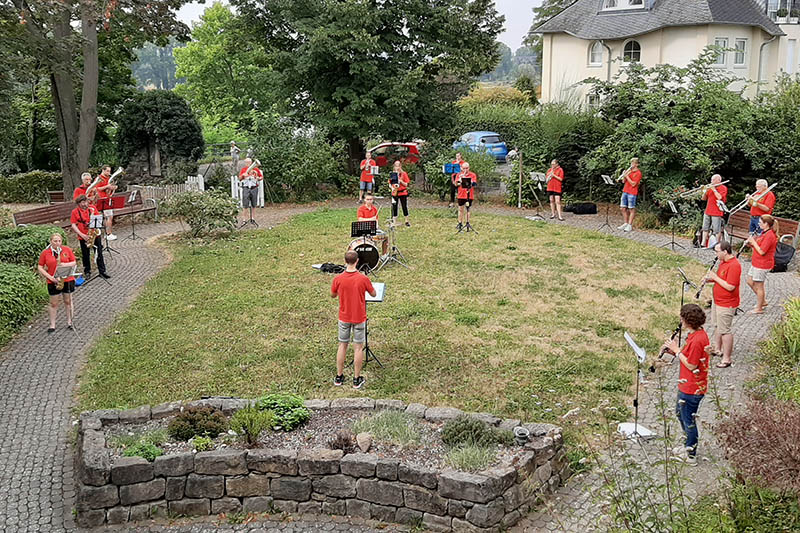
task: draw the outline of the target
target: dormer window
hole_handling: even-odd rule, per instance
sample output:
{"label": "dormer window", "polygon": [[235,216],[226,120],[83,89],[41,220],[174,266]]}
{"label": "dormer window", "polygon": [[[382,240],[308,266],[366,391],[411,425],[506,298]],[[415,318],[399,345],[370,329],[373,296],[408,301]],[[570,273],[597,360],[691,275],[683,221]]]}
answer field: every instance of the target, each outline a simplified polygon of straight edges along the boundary
{"label": "dormer window", "polygon": [[644,9],[644,0],[603,0],[602,7],[602,11],[609,11],[633,9]]}

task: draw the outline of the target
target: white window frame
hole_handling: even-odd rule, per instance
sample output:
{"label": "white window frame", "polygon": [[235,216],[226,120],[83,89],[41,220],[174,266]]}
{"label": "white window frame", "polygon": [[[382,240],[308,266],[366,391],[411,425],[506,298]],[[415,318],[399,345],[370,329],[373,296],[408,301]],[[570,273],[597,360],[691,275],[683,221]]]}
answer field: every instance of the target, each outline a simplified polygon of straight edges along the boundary
{"label": "white window frame", "polygon": [[601,11],[612,11],[636,9],[645,9],[645,2],[642,0],[603,0]]}
{"label": "white window frame", "polygon": [[[622,59],[623,63],[641,62],[642,48],[641,43],[635,39],[631,39],[623,43],[622,50]],[[626,59],[626,50],[627,46],[632,43],[636,43],[639,47],[638,53],[640,58],[633,60],[635,59]]]}
{"label": "white window frame", "polygon": [[714,46],[717,46],[723,49],[718,53],[720,54],[716,56],[712,65],[716,67],[727,67],[727,51],[729,39],[726,37],[715,37],[714,42]]}
{"label": "white window frame", "polygon": [[[748,40],[747,38],[735,38],[734,41],[734,67],[739,68],[743,68],[747,66]],[[743,47],[739,48],[739,43],[743,43]],[[741,55],[741,61],[738,60]]]}
{"label": "white window frame", "polygon": [[[603,46],[599,41],[595,41],[590,44],[588,52],[588,67],[599,67],[603,65]],[[593,58],[595,47],[599,47],[600,61],[593,61]]]}

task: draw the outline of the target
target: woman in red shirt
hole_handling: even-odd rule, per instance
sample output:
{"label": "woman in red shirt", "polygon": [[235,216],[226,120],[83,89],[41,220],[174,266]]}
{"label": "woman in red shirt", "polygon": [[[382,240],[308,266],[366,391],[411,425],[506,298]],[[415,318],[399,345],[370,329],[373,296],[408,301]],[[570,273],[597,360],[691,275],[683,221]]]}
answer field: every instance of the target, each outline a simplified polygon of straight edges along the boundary
{"label": "woman in red shirt", "polygon": [[751,312],[757,314],[763,313],[763,308],[767,305],[765,295],[765,282],[767,273],[774,267],[774,258],[777,242],[778,224],[772,215],[762,215],[759,220],[759,227],[763,233],[757,238],[752,234],[746,242],[753,250],[751,266],[746,279],[747,284],[755,292],[757,299],[756,307]]}
{"label": "woman in red shirt", "polygon": [[55,324],[59,302],[59,294],[63,300],[66,312],[68,329],[73,329],[72,321],[73,313],[71,294],[75,288],[75,279],[73,275],[63,279],[63,288],[59,289],[57,285],[60,280],[55,277],[58,265],[67,267],[76,265],[76,259],[71,249],[62,245],[62,238],[60,234],[56,233],[50,237],[50,244],[40,255],[38,263],[38,271],[47,281],[47,287],[50,298],[50,303],[48,307],[49,319],[49,326],[48,333],[55,332]]}
{"label": "woman in red shirt", "polygon": [[397,173],[397,183],[393,185],[391,175],[388,183],[390,185],[392,198],[391,203],[392,224],[396,226],[396,220],[398,213],[398,203],[402,205],[403,212],[405,219],[405,225],[410,227],[408,215],[408,207],[407,202],[409,193],[408,188],[410,181],[408,174],[402,168],[402,164],[399,160],[394,162],[392,173]]}
{"label": "woman in red shirt", "polygon": [[557,160],[552,160],[550,169],[546,172],[547,184],[547,191],[549,198],[551,213],[551,219],[555,219],[557,211],[559,221],[563,221],[561,204],[562,188],[564,177],[564,173]]}

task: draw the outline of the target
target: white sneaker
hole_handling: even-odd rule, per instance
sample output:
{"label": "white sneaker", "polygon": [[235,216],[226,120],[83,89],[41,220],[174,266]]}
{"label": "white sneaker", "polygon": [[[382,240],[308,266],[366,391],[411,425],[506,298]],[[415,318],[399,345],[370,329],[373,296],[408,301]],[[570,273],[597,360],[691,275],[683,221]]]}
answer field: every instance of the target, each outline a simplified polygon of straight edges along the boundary
{"label": "white sneaker", "polygon": [[112,241],[117,239],[117,236],[113,234],[108,234],[107,237],[108,240]]}
{"label": "white sneaker", "polygon": [[627,223],[623,223],[623,224],[617,227],[617,229],[622,230],[624,231],[627,226]]}
{"label": "white sneaker", "polygon": [[629,232],[632,231],[632,225],[630,224],[626,224],[626,227],[624,229],[625,232]]}

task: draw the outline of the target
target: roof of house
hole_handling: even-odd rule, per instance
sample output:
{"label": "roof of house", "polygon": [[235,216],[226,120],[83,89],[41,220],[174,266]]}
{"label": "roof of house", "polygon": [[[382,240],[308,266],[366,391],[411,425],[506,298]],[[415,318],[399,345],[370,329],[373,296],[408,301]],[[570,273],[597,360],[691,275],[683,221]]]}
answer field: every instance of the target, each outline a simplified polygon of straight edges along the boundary
{"label": "roof of house", "polygon": [[602,0],[576,0],[573,4],[535,29],[533,33],[566,33],[583,39],[592,40],[606,39],[610,40],[630,38],[668,27],[719,24],[754,26],[773,36],[786,35],[752,0],[653,0],[650,8],[601,12]]}

